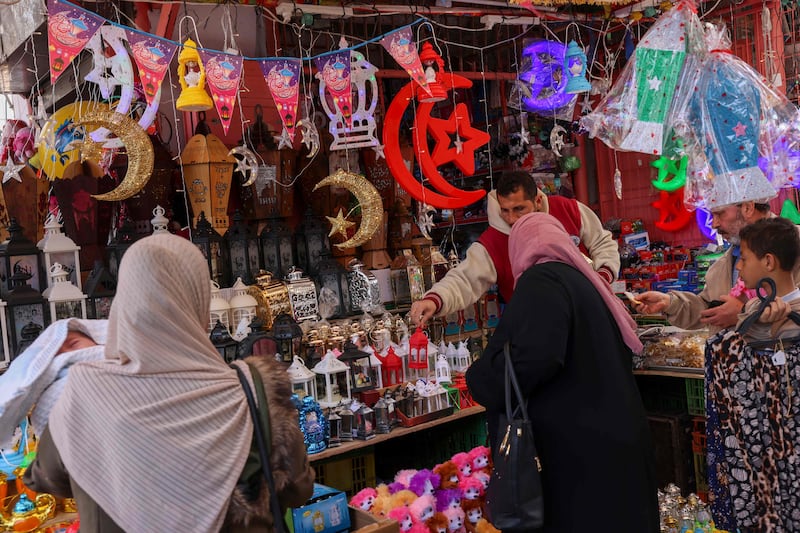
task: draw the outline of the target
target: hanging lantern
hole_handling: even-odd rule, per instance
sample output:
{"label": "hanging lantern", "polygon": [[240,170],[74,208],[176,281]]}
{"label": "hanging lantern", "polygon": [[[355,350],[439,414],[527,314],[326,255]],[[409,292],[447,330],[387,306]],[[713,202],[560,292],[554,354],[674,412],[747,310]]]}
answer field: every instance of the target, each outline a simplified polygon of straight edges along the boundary
{"label": "hanging lantern", "polygon": [[24,235],[24,228],[18,224],[16,219],[12,218],[8,227],[9,238],[0,245],[0,278],[6,283],[2,283],[2,296],[6,298],[14,286],[12,280],[13,275],[18,272],[25,272],[29,274],[30,287],[36,291],[41,291],[46,284],[46,280],[40,278],[42,267],[39,250],[35,244]]}
{"label": "hanging lantern", "polygon": [[286,369],[289,375],[292,383],[293,391],[301,399],[307,396],[317,397],[315,373],[308,369],[300,357],[294,356],[291,365]]}
{"label": "hanging lantern", "polygon": [[169,223],[169,219],[165,215],[166,212],[164,208],[158,205],[153,209],[153,214],[154,216],[151,220],[151,225],[153,229],[153,235],[160,234],[170,234],[168,227]]}
{"label": "hanging lantern", "polygon": [[390,387],[404,382],[403,360],[397,355],[392,347],[389,347],[386,356],[383,357],[381,370],[382,372],[383,387]]}
{"label": "hanging lantern", "polygon": [[217,283],[220,287],[227,287],[230,283],[230,262],[227,248],[224,243],[223,239],[206,218],[204,212],[200,212],[195,231],[192,234],[192,241],[200,250],[206,259],[211,279]]}
{"label": "hanging lantern", "polygon": [[583,50],[576,41],[571,40],[567,47],[564,58],[564,71],[567,77],[565,92],[571,94],[586,92],[591,91],[591,85],[586,78],[587,63],[587,59]]}
{"label": "hanging lantern", "polygon": [[316,319],[318,314],[318,306],[316,288],[313,281],[303,275],[303,271],[292,266],[287,276],[288,290],[292,312],[296,321],[300,322],[306,320]]}
{"label": "hanging lantern", "polygon": [[304,217],[304,222],[300,225],[295,233],[296,237],[297,254],[297,263],[302,270],[311,274],[316,274],[319,264],[324,253],[330,253],[330,244],[327,231],[325,224],[318,218],[308,213]]}
{"label": "hanging lantern", "polygon": [[272,328],[274,318],[283,313],[292,313],[287,286],[279,280],[273,278],[271,272],[260,271],[255,279],[255,284],[248,289],[249,294],[255,298],[257,302],[256,312],[258,316],[263,322],[267,330]]}
{"label": "hanging lantern", "polygon": [[326,250],[321,257],[316,278],[321,296],[323,287],[329,289],[334,295],[336,300],[335,305],[332,299],[330,303],[333,308],[333,313],[329,316],[324,316],[325,311],[320,301],[320,313],[325,319],[332,318],[338,318],[347,316],[350,311],[350,300],[348,288],[348,274],[344,267],[337,261],[333,257],[330,252]]}
{"label": "hanging lantern", "polygon": [[96,260],[86,282],[87,306],[87,314],[89,319],[107,319],[109,315],[111,306],[116,289],[116,279],[105,266],[102,260]]}
{"label": "hanging lantern", "polygon": [[303,331],[291,315],[285,313],[276,317],[272,326],[272,337],[275,341],[277,345],[277,349],[283,361],[291,364],[295,357],[300,355],[301,342],[303,335]]}
{"label": "hanging lantern", "polygon": [[363,270],[363,263],[356,259],[352,259],[348,265],[349,271],[347,274],[348,286],[348,290],[350,301],[350,308],[351,312],[371,312],[381,305],[380,292],[377,279],[371,272]]}
{"label": "hanging lantern", "polygon": [[409,347],[408,366],[410,374],[408,378],[414,380],[427,377],[428,363],[428,348],[429,340],[423,329],[418,327],[409,340]]}
{"label": "hanging lantern", "polygon": [[187,39],[184,43],[178,58],[178,80],[181,86],[181,92],[175,104],[177,110],[188,112],[196,112],[209,110],[215,105],[205,89],[205,82],[206,78],[204,66],[197,50],[197,45],[192,39]]}
{"label": "hanging lantern", "polygon": [[360,440],[369,440],[375,437],[375,414],[373,410],[365,404],[362,404],[360,408],[354,413],[356,418],[356,430],[355,437]]}
{"label": "hanging lantern", "polygon": [[228,246],[231,260],[232,278],[242,278],[246,284],[253,284],[255,275],[259,270],[259,243],[258,239],[245,222],[242,214],[238,209],[233,216],[233,223],[224,236]]}
{"label": "hanging lantern", "polygon": [[451,371],[450,366],[448,362],[446,354],[442,353],[438,353],[435,367],[435,371],[436,379],[437,383],[451,383]]}
{"label": "hanging lantern", "polygon": [[186,192],[190,202],[195,226],[199,223],[199,213],[205,213],[214,229],[224,233],[229,226],[228,207],[231,182],[236,159],[229,154],[229,150],[219,138],[212,134],[205,135],[197,134],[190,138],[180,156],[182,162]]}
{"label": "hanging lantern", "polygon": [[258,303],[256,299],[248,293],[249,287],[243,283],[242,278],[238,278],[232,287],[233,296],[229,302],[232,321],[232,329],[237,332],[241,329],[246,328],[256,316],[256,311]]}
{"label": "hanging lantern", "polygon": [[[328,351],[318,364],[314,366],[312,370],[316,375],[316,383],[318,394],[322,394],[323,389],[325,394],[320,398],[319,403],[324,407],[333,407],[344,400],[349,400],[351,396],[350,383],[350,370],[349,366],[339,361],[332,352]],[[345,419],[344,414],[341,414],[343,420],[342,429],[342,440],[345,440]]]}
{"label": "hanging lantern", "polygon": [[43,296],[49,301],[51,322],[62,319],[71,318],[80,318],[84,319],[87,317],[86,306],[86,297],[79,288],[69,281],[70,273],[59,263],[54,263],[50,268],[49,273],[51,280],[49,287],[44,291]]}
{"label": "hanging lantern", "polygon": [[133,245],[137,238],[136,229],[133,220],[129,218],[125,218],[120,228],[116,230],[116,233],[110,244],[107,247],[109,254],[109,270],[113,276],[118,277],[119,267],[126,251]]}
{"label": "hanging lantern", "polygon": [[345,350],[339,357],[339,361],[349,366],[350,372],[351,384],[350,388],[352,392],[362,392],[368,390],[372,390],[376,388],[375,369],[371,366],[370,354],[357,348],[350,340],[345,345]]}
{"label": "hanging lantern", "polygon": [[425,42],[419,54],[420,60],[423,66],[428,88],[428,92],[420,91],[416,94],[420,103],[436,103],[447,99],[448,92],[443,83],[444,67],[444,62],[440,55],[434,49],[430,42]]}
{"label": "hanging lantern", "polygon": [[9,337],[12,360],[34,341],[45,327],[46,323],[44,300],[41,294],[27,283],[33,276],[24,264],[17,262],[14,266],[10,277],[11,289],[6,300],[9,320]]}
{"label": "hanging lantern", "polygon": [[410,249],[404,249],[392,263],[392,286],[394,293],[394,299],[397,305],[407,304],[424,298],[425,288],[424,273],[420,264]]}
{"label": "hanging lantern", "polygon": [[275,274],[276,277],[281,278],[287,274],[290,267],[295,264],[294,249],[294,241],[293,234],[281,219],[273,218],[268,220],[266,225],[261,232],[259,238],[261,250],[263,265],[266,270]]}
{"label": "hanging lantern", "polygon": [[236,359],[239,343],[234,340],[229,333],[228,328],[219,321],[217,321],[211,331],[210,336],[210,340],[219,353],[222,358],[226,363],[230,363]]}
{"label": "hanging lantern", "polygon": [[45,272],[49,272],[53,264],[57,262],[68,272],[71,282],[81,289],[80,260],[79,255],[80,247],[76,245],[74,241],[65,235],[56,215],[51,212],[46,221],[44,227],[44,237],[36,245],[44,257]]}
{"label": "hanging lantern", "polygon": [[212,331],[217,322],[221,323],[230,332],[230,305],[223,295],[218,284],[211,280],[211,294],[208,331]]}

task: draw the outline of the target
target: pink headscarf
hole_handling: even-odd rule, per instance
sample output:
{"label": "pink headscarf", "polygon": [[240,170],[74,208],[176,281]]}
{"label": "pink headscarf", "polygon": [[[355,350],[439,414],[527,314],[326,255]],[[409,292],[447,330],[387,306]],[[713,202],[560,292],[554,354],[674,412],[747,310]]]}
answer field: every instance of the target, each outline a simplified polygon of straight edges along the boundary
{"label": "pink headscarf", "polygon": [[531,266],[548,262],[560,262],[570,265],[582,273],[595,287],[616,321],[626,345],[635,353],[642,352],[642,345],[635,332],[636,328],[635,323],[620,301],[612,292],[609,286],[591,267],[557,219],[547,214],[536,212],[522,217],[513,224],[509,239],[509,254],[515,285],[521,275]]}

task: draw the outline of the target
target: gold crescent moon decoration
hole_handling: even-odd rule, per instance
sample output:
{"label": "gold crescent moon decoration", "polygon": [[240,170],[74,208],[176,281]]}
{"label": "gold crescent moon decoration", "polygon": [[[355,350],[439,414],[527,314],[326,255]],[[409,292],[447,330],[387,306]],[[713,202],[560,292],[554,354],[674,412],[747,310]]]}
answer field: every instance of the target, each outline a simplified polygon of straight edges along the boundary
{"label": "gold crescent moon decoration", "polygon": [[86,128],[93,126],[105,128],[120,139],[126,148],[128,160],[128,167],[125,176],[116,188],[104,194],[92,195],[95,199],[103,201],[119,201],[127,199],[139,193],[144,187],[150,178],[154,165],[154,153],[153,146],[146,132],[132,119],[126,115],[109,110],[92,110],[92,111],[84,115],[76,125],[82,125]]}
{"label": "gold crescent moon decoration", "polygon": [[[314,191],[325,186],[336,186],[345,188],[355,196],[361,210],[361,222],[353,237],[342,243],[335,244],[336,248],[344,249],[359,246],[369,241],[379,228],[383,220],[383,205],[381,196],[377,189],[362,175],[339,169],[333,174],[328,176],[315,185]],[[342,215],[341,211],[338,218],[328,217],[336,220]]]}

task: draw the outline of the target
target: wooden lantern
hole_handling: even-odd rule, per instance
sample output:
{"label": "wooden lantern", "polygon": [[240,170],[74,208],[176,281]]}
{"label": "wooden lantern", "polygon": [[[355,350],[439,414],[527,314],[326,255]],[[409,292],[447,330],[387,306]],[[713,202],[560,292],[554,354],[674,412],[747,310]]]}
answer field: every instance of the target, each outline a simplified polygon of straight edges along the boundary
{"label": "wooden lantern", "polygon": [[196,226],[200,212],[205,212],[213,228],[223,234],[230,224],[227,212],[233,170],[236,159],[229,154],[229,150],[218,137],[212,134],[207,135],[197,134],[189,139],[181,155],[181,159],[184,171],[185,189],[191,203],[193,218],[193,226]]}

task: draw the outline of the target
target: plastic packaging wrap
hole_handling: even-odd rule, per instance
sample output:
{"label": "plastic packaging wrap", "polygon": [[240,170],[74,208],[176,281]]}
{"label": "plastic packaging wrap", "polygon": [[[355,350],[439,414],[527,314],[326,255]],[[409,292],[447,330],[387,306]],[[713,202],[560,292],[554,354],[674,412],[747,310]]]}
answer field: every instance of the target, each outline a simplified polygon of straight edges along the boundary
{"label": "plastic packaging wrap", "polygon": [[519,78],[511,87],[508,103],[510,107],[556,119],[572,120],[577,95],[565,92],[567,77],[564,73],[564,56],[566,47],[558,42],[543,40],[525,40],[523,48]]}
{"label": "plastic packaging wrap", "polygon": [[597,137],[610,147],[622,151],[632,151],[661,155],[668,133],[666,121],[681,74],[688,54],[702,54],[704,50],[702,27],[697,16],[694,3],[690,1],[682,1],[671,10],[661,16],[642,38],[619,78],[594,111],[581,119],[581,126],[588,131],[590,137]]}

